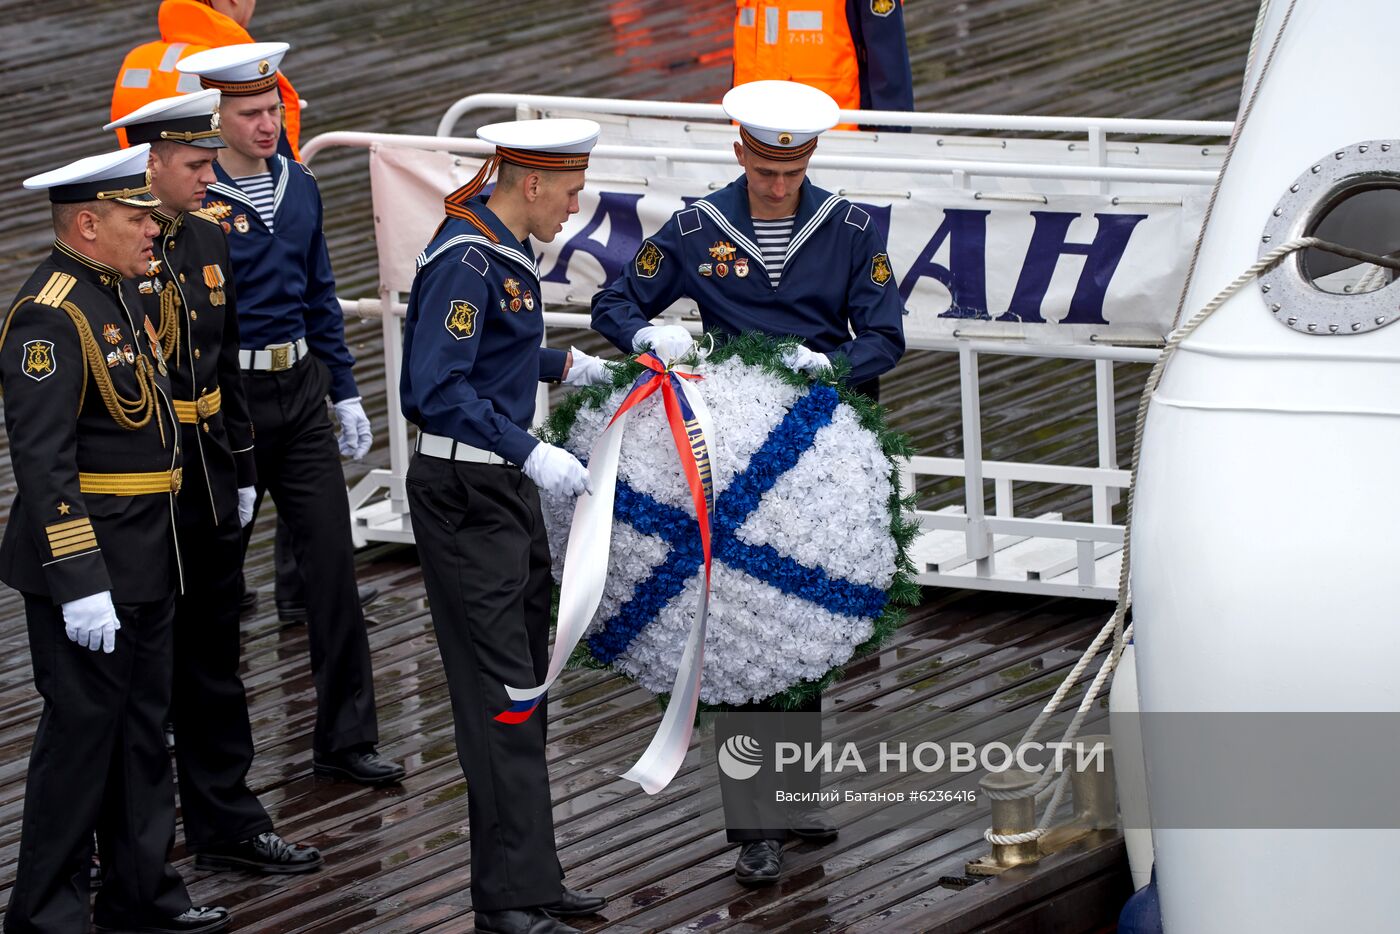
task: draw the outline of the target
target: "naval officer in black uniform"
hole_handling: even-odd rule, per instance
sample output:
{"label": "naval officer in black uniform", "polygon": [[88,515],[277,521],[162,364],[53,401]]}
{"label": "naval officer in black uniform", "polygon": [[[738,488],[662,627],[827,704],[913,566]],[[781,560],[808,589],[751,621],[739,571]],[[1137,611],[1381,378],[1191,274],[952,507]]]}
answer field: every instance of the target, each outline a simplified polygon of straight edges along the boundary
{"label": "naval officer in black uniform", "polygon": [[124,128],[130,142],[151,144],[151,188],[162,204],[151,213],[159,228],[150,275],[137,279],[128,294],[154,323],[168,368],[184,454],[183,481],[177,504],[184,593],[177,599],[172,717],[178,738],[176,757],[185,840],[200,869],[293,873],[315,870],[323,862],[315,847],[288,844],[275,833],[270,817],[245,782],[254,754],[246,695],[238,672],[240,653],[239,611],[242,528],[252,518],[256,475],[252,430],[238,362],[238,319],[226,238],[219,221],[200,209],[217,151],[223,147],[216,115],[220,91],[210,90],[151,102],[104,129]]}
{"label": "naval officer in black uniform", "polygon": [[149,147],[92,157],[26,180],[25,188],[49,191],[56,236],[52,253],[23,284],[0,329],[0,381],[17,491],[0,546],[0,579],[24,594],[33,676],[45,703],[30,757],[17,875],[4,922],[7,933],[65,934],[89,930],[88,869],[94,829],[107,867],[95,910],[98,931],[207,932],[225,928],[230,918],[223,908],[192,908],[183,884],[166,859],[174,834],[174,794],[162,726],[170,701],[174,597],[180,583],[174,516],[180,477],[179,433],[163,358],[151,322],[122,296],[124,281],[146,272],[156,228],[146,167]]}
{"label": "naval officer in black uniform", "polygon": [[[477,931],[499,934],[567,934],[576,930],[556,918],[594,913],[605,899],[566,889],[556,854],[545,749],[546,711],[534,709],[499,718],[512,706],[503,685],[539,684],[547,672],[551,593],[550,554],[536,485],[574,496],[587,488],[588,473],[574,456],[529,434],[539,380],[582,384],[610,380],[608,369],[594,357],[539,347],[544,333],[539,277],[529,237],[550,242],[577,208],[587,162],[600,128],[589,120],[539,120],[484,126],[477,135],[498,148],[473,181],[446,198],[447,217],[422,255],[408,303],[400,390],[405,416],[421,429],[406,481],[414,533],[452,702],[459,759],[466,776],[471,837],[471,889]],[[478,195],[499,163],[500,175],[488,201]]]}

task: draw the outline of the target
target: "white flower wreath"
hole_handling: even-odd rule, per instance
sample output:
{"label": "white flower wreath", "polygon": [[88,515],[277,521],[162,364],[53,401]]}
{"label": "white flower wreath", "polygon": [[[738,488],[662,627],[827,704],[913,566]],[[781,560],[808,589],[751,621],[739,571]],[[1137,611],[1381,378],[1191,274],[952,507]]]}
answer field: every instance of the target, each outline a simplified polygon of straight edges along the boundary
{"label": "white flower wreath", "polygon": [[[769,370],[731,357],[703,368],[704,378],[695,383],[709,407],[717,437],[709,440],[716,507],[712,522],[712,584],[700,700],[710,704],[743,704],[769,698],[804,682],[818,681],[871,638],[900,568],[900,551],[891,527],[892,464],[878,437],[830,385],[794,386]],[[645,401],[631,414],[622,446],[612,543],[604,594],[583,642],[595,659],[613,665],[656,694],[670,692],[693,616],[703,572],[694,510],[658,393]],[[581,405],[563,444],[584,461],[627,391],[619,388],[598,406]],[[574,500],[542,495],[557,579],[561,577]]]}

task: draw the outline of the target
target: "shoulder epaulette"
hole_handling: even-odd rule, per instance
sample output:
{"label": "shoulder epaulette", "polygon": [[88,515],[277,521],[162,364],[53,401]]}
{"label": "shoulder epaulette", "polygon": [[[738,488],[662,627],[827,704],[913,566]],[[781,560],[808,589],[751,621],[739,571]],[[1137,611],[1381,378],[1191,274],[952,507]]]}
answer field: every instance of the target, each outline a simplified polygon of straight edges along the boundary
{"label": "shoulder epaulette", "polygon": [[76,283],[76,278],[69,274],[61,272],[53,272],[43,288],[34,298],[35,303],[46,305],[57,308],[61,306]]}
{"label": "shoulder epaulette", "polygon": [[303,172],[315,180],[316,177],[311,169],[305,164],[296,160],[295,164],[300,167]]}
{"label": "shoulder epaulette", "polygon": [[187,212],[190,216],[197,217],[204,220],[221,226],[220,218],[209,208],[203,208],[196,210]]}

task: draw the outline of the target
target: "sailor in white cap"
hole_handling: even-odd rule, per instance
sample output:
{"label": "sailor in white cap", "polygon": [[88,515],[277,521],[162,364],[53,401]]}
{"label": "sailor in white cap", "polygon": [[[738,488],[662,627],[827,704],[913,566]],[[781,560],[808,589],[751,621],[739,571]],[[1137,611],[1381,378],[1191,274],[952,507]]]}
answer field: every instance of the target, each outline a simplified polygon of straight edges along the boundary
{"label": "sailor in white cap", "polygon": [[56,235],[52,251],[22,286],[0,330],[0,384],[17,490],[0,545],[0,579],[23,594],[34,679],[45,705],[31,752],[16,879],[5,920],[7,933],[89,930],[88,870],[94,830],[104,859],[105,879],[96,899],[95,918],[99,931],[207,932],[225,928],[230,916],[223,908],[193,908],[181,879],[166,861],[175,826],[175,801],[162,724],[170,701],[174,602],[179,583],[174,498],[181,480],[179,439],[165,361],[149,320],[123,294],[129,280],[146,273],[157,228],[149,214],[160,202],[151,193],[145,143],[127,150],[95,156],[25,180],[26,189],[48,191]]}
{"label": "sailor in white cap", "polygon": [[324,399],[328,394],[339,422],[339,452],[357,459],[367,454],[373,437],[351,369],[354,359],[345,342],[344,324],[322,228],[322,202],[316,182],[309,168],[276,152],[282,123],[276,71],[289,46],[282,42],[260,42],[209,49],[180,60],[175,67],[221,93],[220,132],[228,147],[220,152],[203,206],[227,231],[233,278],[237,285],[240,358],[256,440],[257,495],[269,491],[287,528],[302,578],[315,584],[306,590],[306,615],[319,710],[313,740],[313,768],[319,774],[371,785],[393,784],[403,778],[403,767],[377,754],[378,731],[367,633],[354,574],[353,545],[336,438],[325,414]]}
{"label": "sailor in white cap", "polygon": [[[529,434],[539,381],[585,384],[612,379],[604,363],[581,353],[541,348],[543,305],[532,237],[549,243],[577,207],[598,125],[588,119],[550,119],[489,125],[477,133],[497,149],[474,179],[446,198],[446,218],[423,253],[407,306],[400,390],[404,416],[421,429],[406,481],[410,512],[453,708],[460,762],[467,780],[471,842],[472,892],[476,930],[501,934],[567,934],[576,930],[555,918],[593,914],[605,899],[565,888],[556,854],[545,745],[547,711],[514,711],[503,685],[537,683],[546,675],[552,587],[550,554],[536,485],[557,493],[578,494],[587,489],[588,473],[574,456]],[[499,175],[489,199],[480,194],[498,166]]]}
{"label": "sailor in white cap", "polygon": [[[834,367],[853,387],[878,398],[878,376],[894,367],[904,349],[903,307],[882,234],[868,210],[813,185],[805,175],[820,134],[837,123],[838,105],[821,90],[788,81],[757,81],[734,88],[724,96],[723,108],[741,127],[733,149],[744,174],[729,185],[675,213],[662,229],[642,244],[631,267],[593,299],[592,325],[620,348],[635,352],[651,346],[666,360],[683,355],[693,346],[690,333],[676,325],[653,326],[648,322],[683,295],[697,302],[705,331],[720,337],[755,331],[803,341],[785,354],[784,362],[799,373]],[[779,813],[771,805],[774,789],[756,781],[741,785],[720,773],[729,839],[742,844],[735,877],[746,885],[772,884],[780,877],[783,840],[790,834],[817,842],[834,838],[837,830],[819,807],[801,807]],[[784,738],[799,742],[820,742],[820,698],[785,719]],[[787,771],[781,776],[789,791],[820,776]],[[723,722],[716,726],[717,745],[726,738]],[[763,703],[745,710],[774,710]]]}
{"label": "sailor in white cap", "polygon": [[723,336],[752,331],[799,338],[804,342],[787,357],[790,367],[808,372],[840,362],[851,385],[877,396],[877,377],[893,367],[903,352],[902,304],[888,259],[884,238],[866,210],[807,181],[807,167],[821,133],[835,125],[839,115],[835,102],[821,90],[786,81],[757,81],[730,90],[723,99],[724,110],[741,126],[734,153],[745,173],[728,186],[676,213],[660,231],[642,244],[630,269],[593,299],[593,326],[625,351],[652,346],[669,360],[691,347],[690,334],[677,325],[652,326],[647,322],[681,295],[697,302],[705,329]]}
{"label": "sailor in white cap", "polygon": [[135,301],[155,323],[170,375],[185,458],[184,482],[177,502],[184,589],[176,601],[174,678],[171,717],[177,732],[176,765],[186,847],[196,854],[196,868],[287,873],[315,870],[322,862],[316,848],[286,843],[274,832],[272,820],[245,782],[254,754],[245,689],[239,677],[239,577],[242,564],[242,526],[252,519],[256,476],[252,428],[240,370],[237,302],[226,237],[217,218],[200,208],[208,185],[214,181],[214,155],[223,148],[217,109],[221,92],[212,89],[150,102],[104,129],[125,129],[129,140],[151,144],[151,187],[162,203],[151,213],[160,230],[149,275],[136,280]]}

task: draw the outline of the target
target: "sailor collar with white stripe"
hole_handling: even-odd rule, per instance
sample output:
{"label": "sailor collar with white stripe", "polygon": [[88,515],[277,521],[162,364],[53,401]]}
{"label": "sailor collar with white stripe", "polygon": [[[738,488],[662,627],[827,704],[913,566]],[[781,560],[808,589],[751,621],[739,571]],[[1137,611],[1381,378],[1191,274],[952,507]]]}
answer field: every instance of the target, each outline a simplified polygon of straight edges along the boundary
{"label": "sailor collar with white stripe", "polygon": [[[209,185],[207,190],[210,194],[236,201],[250,209],[253,215],[262,221],[255,204],[226,171],[222,166],[215,162],[214,168],[218,181]],[[279,211],[288,185],[289,171],[289,160],[284,156],[279,154],[267,160],[268,168],[274,181],[273,212],[274,221]]]}
{"label": "sailor collar with white stripe", "polygon": [[446,251],[465,244],[486,249],[522,268],[534,278],[538,287],[539,270],[529,251],[528,242],[522,243],[487,206],[485,198],[477,197],[466,203],[474,215],[491,229],[500,241],[496,243],[478,231],[475,226],[464,220],[449,217],[442,230],[462,230],[435,245],[431,243],[417,258],[416,268],[421,269]]}
{"label": "sailor collar with white stripe", "polygon": [[[692,204],[703,212],[761,264],[763,255],[756,243],[757,239],[753,224],[746,176],[741,175],[730,185]],[[849,203],[844,198],[819,188],[804,178],[800,189],[797,207],[793,220],[793,232],[783,265],[784,271],[801,247],[821,225],[831,218],[839,208]]]}

